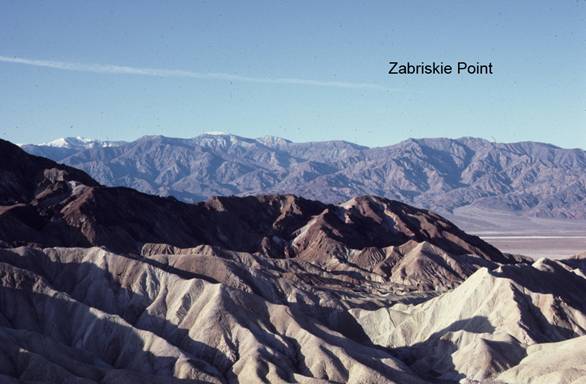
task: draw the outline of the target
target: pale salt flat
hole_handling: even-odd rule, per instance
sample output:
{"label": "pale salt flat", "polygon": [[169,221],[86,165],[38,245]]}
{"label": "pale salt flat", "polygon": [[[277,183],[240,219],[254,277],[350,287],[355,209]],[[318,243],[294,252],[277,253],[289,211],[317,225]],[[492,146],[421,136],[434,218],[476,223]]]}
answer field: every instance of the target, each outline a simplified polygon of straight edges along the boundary
{"label": "pale salt flat", "polygon": [[541,257],[556,258],[561,258],[575,255],[586,251],[586,236],[576,235],[570,235],[566,236],[560,235],[530,235],[526,236],[516,235],[504,235],[500,236],[492,234],[488,236],[479,235],[481,238],[496,247],[503,252],[526,255],[536,259]]}

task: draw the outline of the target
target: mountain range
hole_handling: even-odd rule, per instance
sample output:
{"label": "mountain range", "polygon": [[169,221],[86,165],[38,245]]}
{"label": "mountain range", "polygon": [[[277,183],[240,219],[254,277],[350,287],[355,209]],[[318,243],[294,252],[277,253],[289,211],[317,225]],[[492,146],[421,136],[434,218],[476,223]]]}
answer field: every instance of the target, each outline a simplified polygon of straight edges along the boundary
{"label": "mountain range", "polygon": [[251,139],[228,134],[214,133],[186,139],[157,136],[146,136],[131,142],[104,142],[75,138],[62,139],[42,145],[22,145],[24,150],[83,170],[104,185],[125,186],[147,193],[174,197],[187,202],[199,201],[218,195],[292,194],[331,203],[338,203],[359,195],[374,195],[401,201],[445,214],[456,214],[463,209],[488,210],[528,217],[575,219],[586,219],[586,151],[579,149],[565,149],[542,143],[526,142],[503,144],[475,138],[445,139],[410,139],[391,146],[370,148],[343,141],[296,143],[277,137]]}
{"label": "mountain range", "polygon": [[27,153],[17,146],[0,139],[0,381],[8,383],[326,383],[579,383],[586,375],[585,345],[586,331],[586,261],[583,254],[563,260],[533,259],[503,253],[478,237],[467,234],[438,214],[383,197],[357,196],[337,205],[292,195],[222,196],[195,203],[143,193],[129,188],[103,186],[81,170]]}

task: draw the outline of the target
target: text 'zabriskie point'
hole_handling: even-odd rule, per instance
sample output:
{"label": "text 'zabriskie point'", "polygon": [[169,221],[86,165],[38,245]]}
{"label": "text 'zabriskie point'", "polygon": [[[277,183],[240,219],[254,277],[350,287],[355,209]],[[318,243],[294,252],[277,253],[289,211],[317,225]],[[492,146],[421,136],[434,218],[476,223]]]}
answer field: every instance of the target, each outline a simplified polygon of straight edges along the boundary
{"label": "text 'zabriskie point'", "polygon": [[388,74],[393,75],[448,75],[452,74],[485,75],[493,75],[493,65],[491,62],[486,64],[481,64],[478,62],[471,64],[460,60],[455,66],[441,62],[439,63],[434,62],[430,63],[421,62],[420,64],[413,64],[409,62],[403,63],[395,61],[389,61],[390,67]]}

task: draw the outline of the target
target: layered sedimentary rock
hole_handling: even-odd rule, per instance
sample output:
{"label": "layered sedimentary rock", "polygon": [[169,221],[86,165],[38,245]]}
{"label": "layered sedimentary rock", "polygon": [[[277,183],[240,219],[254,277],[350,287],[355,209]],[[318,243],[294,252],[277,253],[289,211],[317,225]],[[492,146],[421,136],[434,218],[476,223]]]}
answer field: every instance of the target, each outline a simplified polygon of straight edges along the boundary
{"label": "layered sedimentary rock", "polygon": [[0,333],[6,342],[1,349],[3,357],[0,372],[24,379],[44,378],[54,382],[80,377],[88,380],[117,382],[122,376],[130,382],[138,382],[143,378],[167,377],[207,382],[293,382],[309,382],[313,379],[323,379],[335,382],[422,382],[388,352],[356,342],[305,315],[302,309],[268,301],[259,295],[202,278],[197,278],[156,267],[147,262],[113,254],[98,248],[83,249],[65,248],[45,249],[20,248],[0,251],[0,311],[2,318]]}
{"label": "layered sedimentary rock", "polygon": [[104,187],[81,171],[27,154],[8,142],[0,141],[0,382],[99,383],[254,383],[258,382],[409,383],[473,381],[502,382],[572,382],[584,373],[580,344],[586,333],[586,282],[583,256],[557,261],[542,259],[534,262],[503,253],[436,214],[395,201],[373,196],[355,197],[342,204],[327,204],[290,195],[266,195],[247,197],[216,197],[193,205],[124,188]]}
{"label": "layered sedimentary rock", "polygon": [[[557,342],[586,335],[586,279],[560,262],[545,259],[541,259],[530,265],[524,264],[500,266],[494,269],[483,268],[477,271],[454,290],[417,305],[398,304],[373,311],[353,310],[355,316],[373,343],[393,349],[398,356],[424,377],[432,379],[458,380],[462,378],[481,380],[492,378],[498,373],[516,365],[527,356],[528,349],[537,344]],[[516,382],[523,382],[518,376]]]}

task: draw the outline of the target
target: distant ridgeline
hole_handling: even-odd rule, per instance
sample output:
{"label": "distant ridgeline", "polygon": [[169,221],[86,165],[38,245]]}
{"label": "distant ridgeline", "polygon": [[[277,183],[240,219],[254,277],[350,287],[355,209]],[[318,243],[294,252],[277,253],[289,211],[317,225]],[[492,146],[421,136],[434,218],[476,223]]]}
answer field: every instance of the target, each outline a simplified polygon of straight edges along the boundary
{"label": "distant ridgeline", "polygon": [[103,142],[84,139],[66,139],[43,145],[23,145],[25,150],[84,170],[101,183],[112,186],[125,186],[156,195],[171,195],[183,201],[200,201],[216,195],[247,195],[269,193],[291,193],[308,198],[336,203],[361,195],[375,195],[402,201],[443,213],[451,213],[455,208],[494,209],[518,215],[577,219],[586,218],[586,152],[579,149],[563,149],[547,144],[531,142],[504,144],[473,138],[447,139],[410,139],[391,146],[370,148],[343,141],[296,143],[277,137],[250,138],[215,133],[186,139],[157,136],[146,136],[132,142]]}

